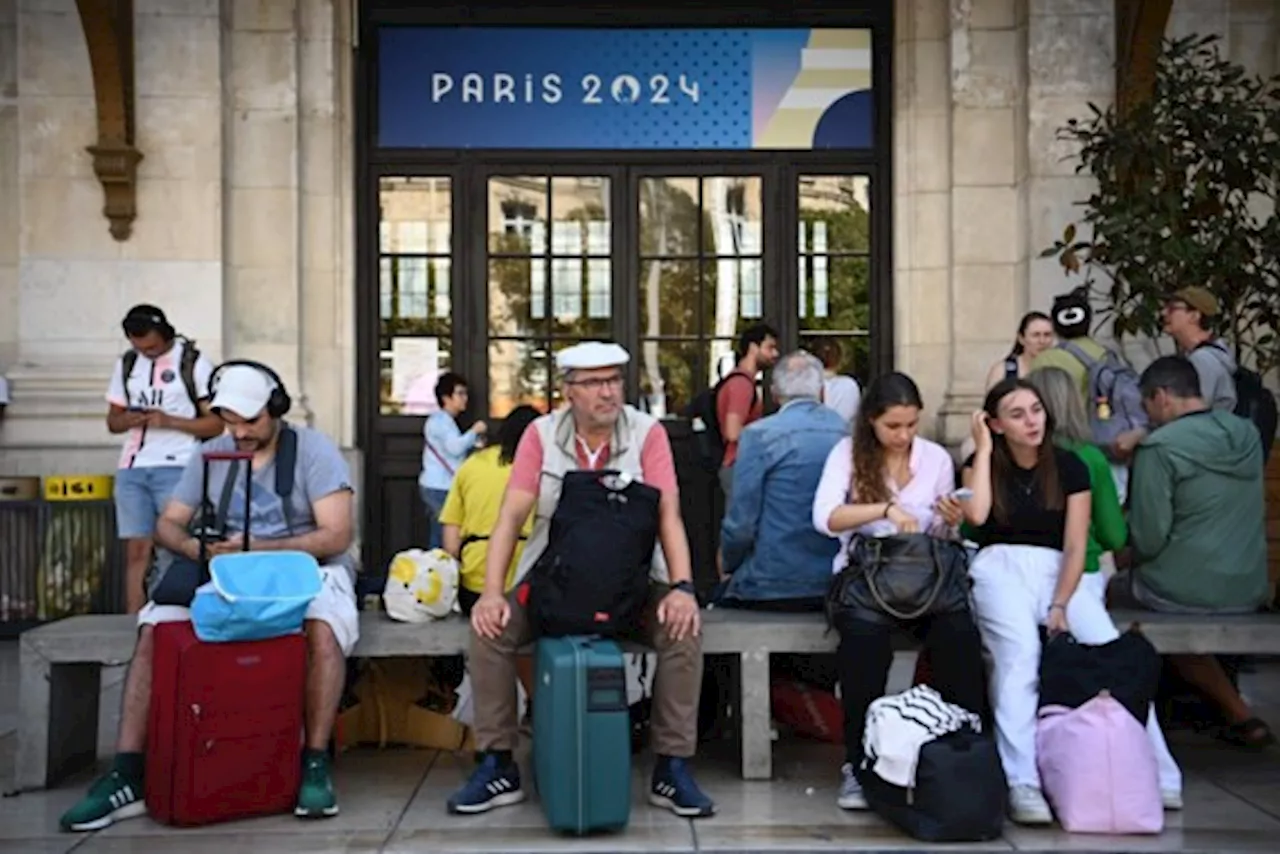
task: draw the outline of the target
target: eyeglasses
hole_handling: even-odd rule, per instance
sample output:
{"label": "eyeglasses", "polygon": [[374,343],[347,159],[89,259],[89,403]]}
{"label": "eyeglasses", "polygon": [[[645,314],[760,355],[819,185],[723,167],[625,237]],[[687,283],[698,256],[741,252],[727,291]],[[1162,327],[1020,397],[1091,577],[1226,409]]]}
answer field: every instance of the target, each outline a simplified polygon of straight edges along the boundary
{"label": "eyeglasses", "polygon": [[607,387],[612,388],[620,388],[624,381],[622,375],[616,375],[611,377],[593,378],[569,381],[567,384],[572,386],[581,387],[591,391],[599,391]]}

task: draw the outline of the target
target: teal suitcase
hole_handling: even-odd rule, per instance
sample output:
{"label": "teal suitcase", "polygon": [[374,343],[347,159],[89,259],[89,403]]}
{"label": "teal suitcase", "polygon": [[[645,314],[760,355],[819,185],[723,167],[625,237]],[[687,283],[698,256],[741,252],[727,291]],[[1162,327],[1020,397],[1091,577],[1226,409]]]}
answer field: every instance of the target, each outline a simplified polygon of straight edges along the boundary
{"label": "teal suitcase", "polygon": [[573,636],[538,640],[533,722],[533,751],[535,782],[545,816],[552,830],[580,835],[624,829],[628,823],[631,801],[631,730],[623,654],[616,643],[598,638]]}

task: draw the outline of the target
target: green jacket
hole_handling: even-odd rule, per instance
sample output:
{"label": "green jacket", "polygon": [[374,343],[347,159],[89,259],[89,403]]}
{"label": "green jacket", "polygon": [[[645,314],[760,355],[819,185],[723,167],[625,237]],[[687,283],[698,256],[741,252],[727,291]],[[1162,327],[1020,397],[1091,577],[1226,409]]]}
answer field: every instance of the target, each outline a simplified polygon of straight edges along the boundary
{"label": "green jacket", "polygon": [[1131,537],[1142,582],[1158,596],[1181,605],[1203,608],[1247,608],[1262,605],[1267,593],[1267,578],[1263,463],[1259,435],[1253,423],[1227,412],[1210,410],[1186,415],[1156,429],[1138,447],[1129,491]]}
{"label": "green jacket", "polygon": [[[1128,532],[1123,511],[1107,459],[1097,447],[1091,444],[1064,445],[1065,450],[1071,450],[1086,466],[1089,472],[1091,489],[1091,517],[1084,569],[1087,574],[1098,571],[1100,558],[1102,554],[1120,549],[1126,544]],[[966,522],[961,527],[961,535],[982,545],[979,532]]]}
{"label": "green jacket", "polygon": [[1072,451],[1086,466],[1089,472],[1091,492],[1091,517],[1084,569],[1087,574],[1099,570],[1099,560],[1102,554],[1118,550],[1127,543],[1128,529],[1108,460],[1096,445],[1085,443],[1077,445],[1064,445],[1066,449]]}

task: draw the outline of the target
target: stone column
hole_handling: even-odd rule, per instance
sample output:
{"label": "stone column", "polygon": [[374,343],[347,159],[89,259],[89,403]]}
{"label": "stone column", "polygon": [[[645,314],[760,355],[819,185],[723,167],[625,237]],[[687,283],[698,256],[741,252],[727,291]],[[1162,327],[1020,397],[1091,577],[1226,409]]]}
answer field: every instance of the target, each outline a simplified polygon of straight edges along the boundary
{"label": "stone column", "polygon": [[225,332],[229,354],[266,363],[278,373],[294,395],[294,419],[309,420],[305,399],[300,389],[301,251],[298,0],[273,0],[264,2],[230,4],[224,20],[229,50],[223,118],[228,150],[224,185],[225,231]]}
{"label": "stone column", "polygon": [[17,39],[17,16],[18,0],[0,0],[0,373],[10,368],[18,356],[18,271],[20,218],[18,168],[19,129]]}
{"label": "stone column", "polygon": [[[1087,200],[1097,185],[1090,176],[1076,174],[1078,147],[1057,140],[1057,131],[1073,118],[1084,119],[1090,115],[1089,102],[1104,107],[1115,100],[1115,20],[1112,2],[1062,4],[1053,0],[1030,0],[1028,97],[1030,109],[1031,219],[1031,258],[1030,308],[1048,311],[1055,296],[1077,286],[1082,280],[1079,276],[1066,277],[1056,257],[1041,259],[1037,256],[1061,237],[1067,224],[1079,223],[1084,211],[1077,203]],[[1081,223],[1079,234],[1083,239],[1088,233]]]}
{"label": "stone column", "polygon": [[916,379],[927,402],[925,433],[933,434],[933,421],[950,382],[951,297],[949,288],[951,247],[950,218],[951,174],[947,4],[942,0],[897,0],[895,5],[894,84],[894,271],[896,366]]}
{"label": "stone column", "polygon": [[950,0],[951,23],[950,36],[952,194],[950,212],[951,382],[943,414],[943,435],[948,442],[959,443],[968,433],[969,414],[981,404],[987,367],[1008,350],[1027,300],[1028,257],[1027,54],[1027,0]]}

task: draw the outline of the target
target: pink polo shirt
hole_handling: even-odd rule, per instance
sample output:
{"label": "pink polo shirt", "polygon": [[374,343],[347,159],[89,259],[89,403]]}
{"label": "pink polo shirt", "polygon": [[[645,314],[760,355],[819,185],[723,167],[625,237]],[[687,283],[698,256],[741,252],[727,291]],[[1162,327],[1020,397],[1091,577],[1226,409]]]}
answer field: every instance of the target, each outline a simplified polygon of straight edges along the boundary
{"label": "pink polo shirt", "polygon": [[[641,472],[644,482],[658,489],[664,494],[678,495],[678,486],[670,441],[665,429],[658,425],[650,429],[641,450]],[[538,429],[525,429],[514,457],[508,488],[538,494],[543,465],[544,449]],[[601,446],[592,458],[580,437],[576,442],[576,454],[578,467],[583,470],[599,470],[605,468],[609,455],[608,442]]]}

